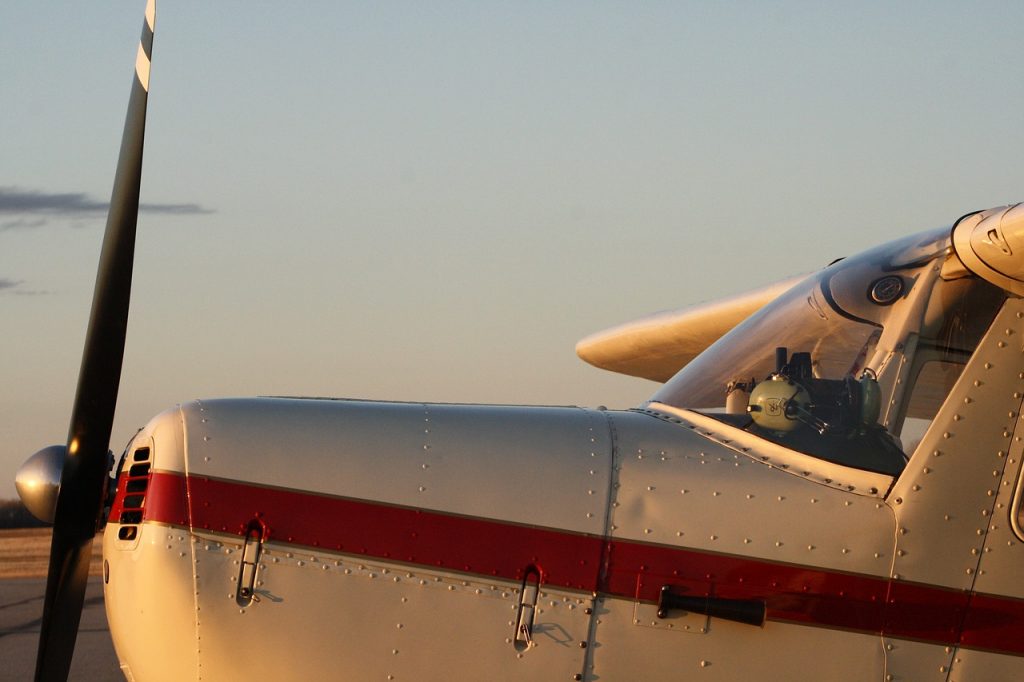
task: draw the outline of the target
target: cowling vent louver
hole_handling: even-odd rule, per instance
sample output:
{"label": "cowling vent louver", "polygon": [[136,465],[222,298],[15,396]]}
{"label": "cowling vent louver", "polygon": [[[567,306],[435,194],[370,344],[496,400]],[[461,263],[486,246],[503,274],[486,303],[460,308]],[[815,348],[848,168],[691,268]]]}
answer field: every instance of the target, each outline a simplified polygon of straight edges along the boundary
{"label": "cowling vent louver", "polygon": [[120,515],[119,522],[122,526],[118,533],[118,538],[122,540],[134,540],[138,531],[137,525],[142,522],[146,491],[148,487],[150,470],[150,450],[147,446],[136,450],[132,456],[132,460],[125,485],[125,494]]}

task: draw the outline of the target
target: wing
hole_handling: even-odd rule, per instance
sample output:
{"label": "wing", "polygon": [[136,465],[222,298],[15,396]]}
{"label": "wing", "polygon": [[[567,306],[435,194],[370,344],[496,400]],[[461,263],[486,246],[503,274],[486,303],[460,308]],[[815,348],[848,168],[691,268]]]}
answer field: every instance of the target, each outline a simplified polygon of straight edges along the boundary
{"label": "wing", "polygon": [[805,275],[801,275],[754,290],[717,300],[671,311],[664,311],[595,333],[577,343],[576,352],[581,359],[597,367],[622,374],[664,382],[722,336],[753,313],[803,279]]}

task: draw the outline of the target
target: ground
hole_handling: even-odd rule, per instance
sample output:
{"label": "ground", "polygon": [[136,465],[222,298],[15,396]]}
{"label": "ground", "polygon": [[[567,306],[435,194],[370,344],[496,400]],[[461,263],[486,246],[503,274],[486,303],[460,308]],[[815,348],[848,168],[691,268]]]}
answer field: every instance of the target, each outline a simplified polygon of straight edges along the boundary
{"label": "ground", "polygon": [[[45,589],[50,539],[50,529],[30,529],[0,530],[0,659],[3,663],[0,678],[16,680],[31,679],[34,666]],[[91,576],[85,598],[85,604],[70,679],[103,682],[122,681],[105,616],[101,579],[102,563],[97,539],[90,571]]]}

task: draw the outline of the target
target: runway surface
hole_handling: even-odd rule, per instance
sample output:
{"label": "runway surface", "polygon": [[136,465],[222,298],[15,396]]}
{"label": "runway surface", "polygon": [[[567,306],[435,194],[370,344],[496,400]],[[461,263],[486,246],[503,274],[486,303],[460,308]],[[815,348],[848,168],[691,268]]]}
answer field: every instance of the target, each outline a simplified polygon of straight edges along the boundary
{"label": "runway surface", "polygon": [[[32,680],[46,583],[45,575],[48,565],[51,533],[50,528],[0,529],[0,680]],[[100,542],[93,542],[94,551],[82,618],[69,680],[76,681],[85,680],[101,682],[124,680],[119,668],[107,625],[102,592]]]}
{"label": "runway surface", "polygon": [[[42,578],[14,578],[0,580],[0,680],[31,680],[34,668],[46,580]],[[69,680],[87,680],[91,682],[123,682],[124,678],[120,671],[108,628],[105,614],[101,578],[90,578]]]}

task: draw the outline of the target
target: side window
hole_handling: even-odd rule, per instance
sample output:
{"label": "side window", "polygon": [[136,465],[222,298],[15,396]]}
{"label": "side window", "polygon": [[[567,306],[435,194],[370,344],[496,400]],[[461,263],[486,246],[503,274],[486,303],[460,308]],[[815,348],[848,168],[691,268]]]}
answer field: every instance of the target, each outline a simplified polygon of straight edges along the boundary
{"label": "side window", "polygon": [[912,377],[912,386],[903,421],[898,433],[905,452],[909,454],[913,453],[949,393],[965,368],[962,363],[938,359],[925,359],[919,367],[916,377]]}

